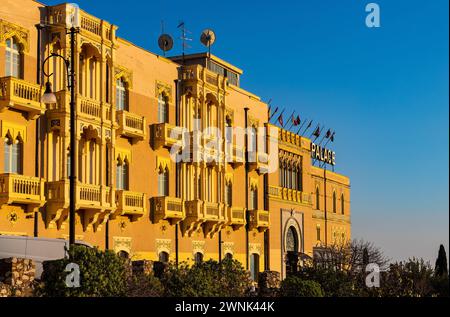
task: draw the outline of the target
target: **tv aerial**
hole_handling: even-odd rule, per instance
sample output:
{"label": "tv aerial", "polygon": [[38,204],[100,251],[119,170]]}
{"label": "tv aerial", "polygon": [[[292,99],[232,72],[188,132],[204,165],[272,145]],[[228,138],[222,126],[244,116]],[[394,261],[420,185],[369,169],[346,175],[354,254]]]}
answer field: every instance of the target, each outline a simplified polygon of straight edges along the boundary
{"label": "tv aerial", "polygon": [[159,37],[158,42],[159,47],[163,52],[164,56],[166,56],[166,52],[170,51],[173,47],[174,43],[173,39],[170,35],[166,34],[163,34]]}
{"label": "tv aerial", "polygon": [[209,49],[209,55],[211,55],[211,48],[214,43],[215,43],[216,39],[216,35],[214,31],[210,29],[205,29],[202,33],[200,38],[200,42],[206,47]]}

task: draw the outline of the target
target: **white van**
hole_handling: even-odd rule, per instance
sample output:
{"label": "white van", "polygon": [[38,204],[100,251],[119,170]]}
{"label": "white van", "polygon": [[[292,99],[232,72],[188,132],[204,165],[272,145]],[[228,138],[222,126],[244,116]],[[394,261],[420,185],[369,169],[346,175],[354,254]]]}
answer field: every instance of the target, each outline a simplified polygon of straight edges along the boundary
{"label": "white van", "polygon": [[[60,239],[49,239],[28,237],[8,236],[0,236],[0,259],[13,258],[11,257],[35,260],[36,266],[36,273],[35,275],[36,279],[40,279],[43,269],[42,262],[63,259],[67,254],[66,250],[69,246],[69,241]],[[86,243],[77,240],[77,245],[82,245],[91,248],[92,246]]]}

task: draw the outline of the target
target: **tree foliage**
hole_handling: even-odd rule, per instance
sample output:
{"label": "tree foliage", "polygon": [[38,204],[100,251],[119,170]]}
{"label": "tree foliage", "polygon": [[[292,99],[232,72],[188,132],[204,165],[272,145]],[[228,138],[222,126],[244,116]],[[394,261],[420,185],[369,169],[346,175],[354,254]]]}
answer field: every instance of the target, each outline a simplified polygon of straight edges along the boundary
{"label": "tree foliage", "polygon": [[241,263],[235,260],[226,259],[220,263],[212,260],[191,266],[185,263],[180,264],[178,268],[171,264],[168,269],[162,277],[161,281],[164,287],[164,295],[168,297],[241,297],[246,295],[251,286],[251,280],[248,272],[242,267]]}
{"label": "tree foliage", "polygon": [[284,280],[281,284],[280,295],[284,297],[324,297],[324,293],[320,284],[314,281],[308,280],[304,280],[297,276],[290,276]]}

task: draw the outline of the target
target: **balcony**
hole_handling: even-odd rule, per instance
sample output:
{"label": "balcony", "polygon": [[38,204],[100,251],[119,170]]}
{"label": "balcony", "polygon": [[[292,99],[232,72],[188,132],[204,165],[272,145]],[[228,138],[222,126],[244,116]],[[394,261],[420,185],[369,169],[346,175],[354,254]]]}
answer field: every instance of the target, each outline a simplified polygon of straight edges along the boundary
{"label": "balcony", "polygon": [[306,193],[292,189],[277,187],[279,186],[269,186],[269,197],[290,202],[306,205],[311,206],[312,204],[312,198],[311,194]]}
{"label": "balcony", "polygon": [[260,174],[267,174],[269,170],[269,156],[267,153],[259,152],[257,153],[249,153],[250,157],[249,156],[250,164],[250,168],[257,171]]}
{"label": "balcony", "polygon": [[192,201],[186,201],[185,204],[186,218],[183,220],[181,228],[184,236],[192,237],[195,233],[200,231],[202,225],[206,220],[204,211],[204,202],[199,200],[194,200]]}
{"label": "balcony", "polygon": [[169,222],[172,226],[182,221],[185,217],[185,212],[184,205],[182,200],[178,198],[168,197],[155,197],[151,199],[153,219],[153,223],[157,223],[164,220]]}
{"label": "balcony", "polygon": [[260,232],[264,232],[269,228],[270,222],[270,218],[269,213],[268,211],[256,210],[251,210],[250,213],[250,224],[249,222],[250,229],[255,229],[259,231]]}
{"label": "balcony", "polygon": [[[111,189],[105,186],[77,183],[76,188],[76,211],[83,211],[83,227],[85,231],[99,231],[109,218],[110,214],[115,210],[115,207]],[[66,225],[70,200],[70,185],[68,180],[54,182],[50,182],[46,183],[47,201],[46,215],[45,219],[47,228],[53,228],[64,229]]]}
{"label": "balcony", "polygon": [[205,237],[208,236],[212,238],[226,225],[227,221],[226,209],[224,205],[217,203],[205,202],[204,206],[205,210],[205,221],[203,225],[204,233]]}
{"label": "balcony", "polygon": [[45,105],[41,104],[41,89],[39,85],[33,84],[23,80],[12,77],[2,77],[0,80],[0,112],[3,112],[6,108],[11,108],[26,112],[28,113],[28,118],[33,120],[45,113]]}
{"label": "balcony", "polygon": [[[77,99],[77,103],[76,107],[79,118],[90,121],[95,121],[93,122],[99,124],[102,122],[112,122],[112,108],[110,104],[103,103],[103,104],[99,101],[82,96],[78,95]],[[58,113],[63,113],[70,114],[70,93],[64,90],[55,93],[57,99],[57,103],[53,105],[48,105],[49,114]]]}
{"label": "balcony", "polygon": [[43,206],[45,202],[44,189],[44,181],[38,178],[12,174],[2,174],[0,177],[0,205],[21,204],[27,206],[27,212],[32,212]]}
{"label": "balcony", "polygon": [[182,79],[185,81],[198,81],[208,86],[212,89],[225,89],[226,85],[226,78],[207,69],[199,65],[191,65],[189,66],[184,66],[182,73]]}
{"label": "balcony", "polygon": [[245,208],[235,207],[226,207],[228,219],[228,225],[232,226],[233,230],[237,230],[246,225],[246,210]]}
{"label": "balcony", "polygon": [[228,162],[234,166],[235,167],[243,165],[245,162],[245,152],[243,147],[237,147],[236,145],[230,146],[232,145],[229,145],[229,149]]}
{"label": "balcony", "polygon": [[146,205],[146,194],[140,193],[135,193],[127,191],[116,191],[116,196],[117,214],[123,216],[129,216],[132,221],[137,221],[137,219],[144,216],[147,210]]}
{"label": "balcony", "polygon": [[163,147],[170,148],[179,142],[183,141],[183,131],[180,127],[176,127],[166,123],[161,124],[156,124],[152,125],[152,133],[153,145],[154,149],[159,149],[157,148]]}
{"label": "balcony", "polygon": [[136,142],[144,140],[146,136],[146,118],[130,113],[126,111],[117,111],[116,115],[116,119],[119,126],[118,132],[123,136],[129,138],[134,142]]}

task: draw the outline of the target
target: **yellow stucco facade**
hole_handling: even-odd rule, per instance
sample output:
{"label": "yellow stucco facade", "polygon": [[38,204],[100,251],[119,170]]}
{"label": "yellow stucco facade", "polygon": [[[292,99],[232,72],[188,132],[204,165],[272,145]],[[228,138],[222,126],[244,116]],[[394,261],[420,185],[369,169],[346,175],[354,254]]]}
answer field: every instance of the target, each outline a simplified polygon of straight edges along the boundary
{"label": "yellow stucco facade", "polygon": [[[68,238],[69,168],[72,163],[77,165],[76,234],[78,240],[126,254],[133,259],[193,261],[197,258],[217,259],[232,255],[250,269],[261,271],[268,269],[284,273],[287,251],[296,251],[312,256],[314,247],[347,240],[351,238],[350,181],[344,176],[312,165],[310,140],[268,124],[268,106],[257,96],[238,87],[242,70],[212,55],[194,54],[183,57],[163,58],[116,36],[116,26],[82,11],[80,15],[80,31],[76,36],[75,62],[76,82],[76,161],[70,163],[69,96],[63,61],[55,58],[45,65],[58,103],[45,105],[41,100],[47,78],[37,74],[44,58],[55,52],[69,58],[70,47],[64,26],[72,8],[66,4],[50,7],[31,0],[3,0],[0,15],[0,177],[0,235],[16,235],[63,239]],[[227,142],[226,127],[252,127],[268,134],[261,139],[258,134],[245,139],[234,136]],[[179,163],[175,162],[172,149],[187,139],[198,146]],[[45,24],[41,32],[41,48],[38,54],[38,32],[35,25],[41,21]],[[257,151],[252,161],[245,151],[254,144]],[[211,127],[218,128],[218,132],[205,130]]]}

